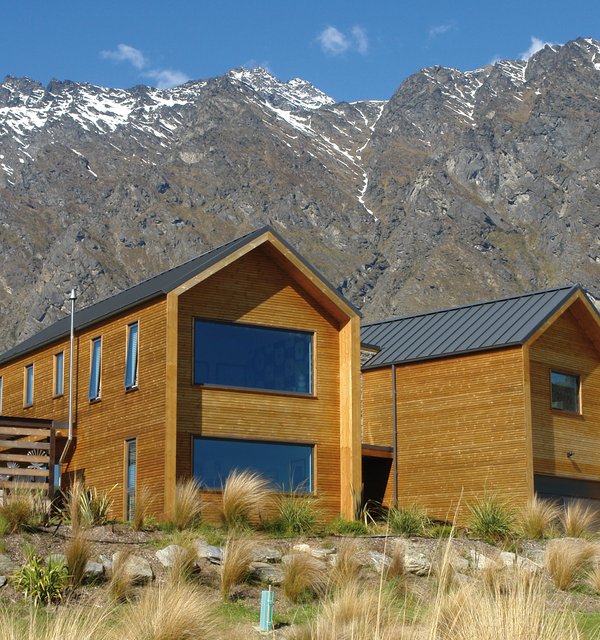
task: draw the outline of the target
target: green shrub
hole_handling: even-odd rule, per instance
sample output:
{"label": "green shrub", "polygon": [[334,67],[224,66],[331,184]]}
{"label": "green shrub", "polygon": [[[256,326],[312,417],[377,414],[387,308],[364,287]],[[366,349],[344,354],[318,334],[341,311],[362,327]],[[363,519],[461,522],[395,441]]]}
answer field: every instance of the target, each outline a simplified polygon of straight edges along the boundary
{"label": "green shrub", "polygon": [[468,521],[468,526],[471,532],[477,536],[492,542],[496,542],[511,537],[514,533],[515,514],[506,504],[494,496],[487,496],[475,504],[469,506],[470,513],[470,517]]}
{"label": "green shrub", "polygon": [[61,601],[69,580],[68,571],[64,563],[51,557],[46,561],[36,555],[32,549],[27,549],[26,554],[26,563],[14,577],[14,588],[23,594],[25,598],[32,600],[35,606]]}
{"label": "green shrub", "polygon": [[2,536],[6,535],[10,532],[10,528],[8,520],[2,515],[0,515],[0,536]]}
{"label": "green shrub", "polygon": [[110,496],[110,492],[99,491],[94,487],[82,490],[80,496],[80,511],[82,524],[89,526],[104,525],[108,520],[108,514],[113,501]]}
{"label": "green shrub", "polygon": [[299,535],[311,532],[314,528],[318,520],[319,516],[318,510],[314,502],[311,498],[294,494],[279,497],[278,503],[278,515],[276,519],[270,523],[267,527],[285,535]]}
{"label": "green shrub", "polygon": [[341,516],[339,516],[328,525],[327,532],[333,535],[345,535],[356,536],[368,534],[368,527],[362,522],[354,520],[347,520]]}
{"label": "green shrub", "polygon": [[415,504],[402,508],[392,507],[389,511],[388,516],[389,530],[393,533],[409,537],[414,536],[423,536],[430,524],[430,520],[423,508]]}

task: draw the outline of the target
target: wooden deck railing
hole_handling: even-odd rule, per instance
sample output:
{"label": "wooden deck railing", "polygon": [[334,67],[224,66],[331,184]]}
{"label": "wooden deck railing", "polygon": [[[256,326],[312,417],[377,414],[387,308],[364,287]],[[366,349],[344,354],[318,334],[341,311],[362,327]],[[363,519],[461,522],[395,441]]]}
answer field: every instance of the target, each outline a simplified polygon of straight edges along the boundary
{"label": "wooden deck railing", "polygon": [[46,491],[51,500],[54,493],[55,430],[53,422],[49,420],[16,418],[12,417],[0,417],[0,489],[7,490],[14,488]]}

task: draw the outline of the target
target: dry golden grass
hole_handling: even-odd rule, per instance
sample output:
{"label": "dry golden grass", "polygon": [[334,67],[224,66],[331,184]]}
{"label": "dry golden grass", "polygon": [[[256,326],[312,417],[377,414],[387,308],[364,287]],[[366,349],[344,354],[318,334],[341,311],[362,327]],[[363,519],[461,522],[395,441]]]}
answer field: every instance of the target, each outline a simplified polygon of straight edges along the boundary
{"label": "dry golden grass", "polygon": [[594,508],[580,501],[570,501],[566,506],[560,518],[564,533],[567,537],[585,537],[590,535],[593,527],[597,520],[597,514]]}
{"label": "dry golden grass", "polygon": [[217,640],[228,637],[227,630],[223,630],[223,623],[216,617],[214,603],[197,587],[183,583],[158,587],[146,587],[138,603],[124,609],[121,622],[115,629],[113,635],[114,640],[191,640],[204,639]]}
{"label": "dry golden grass", "polygon": [[133,579],[127,569],[128,562],[132,553],[131,549],[126,549],[117,553],[113,560],[110,580],[108,586],[108,593],[111,600],[116,603],[122,602],[126,600],[130,592],[133,583]]}
{"label": "dry golden grass", "polygon": [[16,481],[10,490],[5,492],[0,503],[0,517],[3,521],[4,533],[15,533],[32,526],[40,525],[46,516],[46,511],[43,496],[36,492],[20,486]]}
{"label": "dry golden grass", "polygon": [[171,584],[176,584],[189,582],[197,571],[197,567],[198,553],[196,547],[190,542],[182,542],[177,546],[181,547],[177,551],[168,573],[168,579]]}
{"label": "dry golden grass", "polygon": [[65,544],[65,561],[69,575],[69,583],[71,587],[77,587],[82,583],[84,576],[86,565],[92,555],[92,551],[90,543],[85,534],[84,530],[78,528],[73,531],[73,537]]}
{"label": "dry golden grass", "polygon": [[404,540],[396,540],[392,546],[390,553],[390,563],[387,568],[386,573],[386,578],[391,579],[406,579],[406,569],[405,556],[406,546]]}
{"label": "dry golden grass", "polygon": [[285,558],[283,565],[283,571],[282,592],[286,599],[292,602],[298,602],[306,598],[321,595],[325,591],[327,579],[324,563],[307,553],[301,552],[291,554]]}
{"label": "dry golden grass", "polygon": [[561,513],[560,509],[556,503],[551,501],[542,499],[535,495],[527,503],[525,507],[518,513],[518,531],[523,537],[531,539],[543,539],[549,536],[554,526],[558,521]]}
{"label": "dry golden grass", "polygon": [[572,588],[580,577],[582,572],[586,565],[596,554],[597,550],[595,546],[587,542],[561,539],[550,542],[546,547],[545,556],[545,564],[547,573],[551,578],[558,589],[565,590]]}
{"label": "dry golden grass", "polygon": [[591,569],[587,576],[586,582],[596,593],[596,594],[600,595],[600,564],[596,563]]}
{"label": "dry golden grass", "polygon": [[143,530],[146,524],[146,521],[150,513],[153,500],[152,491],[147,487],[142,487],[136,492],[135,501],[133,523],[133,528],[137,531]]}
{"label": "dry golden grass", "polygon": [[355,581],[360,574],[362,566],[361,557],[361,549],[357,540],[353,539],[341,541],[338,547],[336,560],[334,565],[330,572],[330,584],[335,588],[339,588],[350,582]]}
{"label": "dry golden grass", "polygon": [[223,559],[220,568],[220,589],[222,598],[225,600],[229,598],[232,588],[245,580],[249,574],[250,568],[250,564],[253,560],[255,546],[252,540],[241,536],[235,537],[231,536],[227,540],[223,550]]}
{"label": "dry golden grass", "polygon": [[178,482],[176,486],[175,499],[173,509],[172,523],[180,530],[185,529],[193,525],[195,521],[199,519],[201,511],[201,494],[199,486],[197,482],[193,477],[185,481]]}
{"label": "dry golden grass", "polygon": [[84,490],[84,486],[82,482],[79,478],[76,478],[65,495],[65,502],[63,511],[70,523],[74,534],[83,524],[81,516],[81,500]]}
{"label": "dry golden grass", "polygon": [[227,478],[222,491],[221,520],[227,528],[243,527],[260,517],[262,510],[273,501],[272,489],[268,481],[259,474],[244,470],[234,470]]}

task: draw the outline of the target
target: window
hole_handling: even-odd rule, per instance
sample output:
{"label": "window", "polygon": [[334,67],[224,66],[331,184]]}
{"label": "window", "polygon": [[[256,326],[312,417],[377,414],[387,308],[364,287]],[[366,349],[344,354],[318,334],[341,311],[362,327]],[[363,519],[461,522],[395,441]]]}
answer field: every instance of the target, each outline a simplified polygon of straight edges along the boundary
{"label": "window", "polygon": [[129,521],[133,520],[135,508],[136,492],[137,447],[136,444],[136,439],[125,440],[125,519]]}
{"label": "window", "polygon": [[62,396],[64,392],[64,352],[60,352],[54,355],[54,387],[53,394],[55,397]]}
{"label": "window", "polygon": [[222,323],[195,319],[194,332],[194,383],[310,394],[313,390],[312,371],[313,334],[309,332],[294,331],[233,323]]}
{"label": "window", "polygon": [[551,408],[575,413],[580,413],[580,380],[579,376],[551,371]]}
{"label": "window", "polygon": [[274,488],[284,491],[294,491],[306,493],[313,493],[313,445],[308,445],[199,437],[195,437],[193,448],[193,472],[202,487],[210,489],[221,489],[228,475],[235,469],[246,469],[259,473],[273,484]]}
{"label": "window", "polygon": [[128,325],[127,334],[126,362],[125,387],[128,390],[137,388],[138,384],[138,322]]}
{"label": "window", "polygon": [[102,344],[100,336],[91,341],[91,363],[90,374],[89,391],[88,396],[90,401],[99,400],[101,393],[101,346]]}
{"label": "window", "polygon": [[34,392],[34,365],[30,364],[25,367],[24,376],[24,406],[27,407],[31,406],[33,404]]}

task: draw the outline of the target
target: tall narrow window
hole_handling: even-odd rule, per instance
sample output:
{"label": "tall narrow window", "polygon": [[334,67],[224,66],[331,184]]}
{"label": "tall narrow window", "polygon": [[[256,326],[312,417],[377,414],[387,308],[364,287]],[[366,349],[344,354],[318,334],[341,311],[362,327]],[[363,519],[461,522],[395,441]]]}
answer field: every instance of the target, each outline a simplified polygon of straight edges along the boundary
{"label": "tall narrow window", "polygon": [[102,347],[101,336],[92,340],[91,349],[91,362],[90,375],[89,392],[88,396],[90,401],[99,399],[101,394],[101,345]]}
{"label": "tall narrow window", "polygon": [[64,353],[62,351],[54,355],[54,387],[53,394],[55,397],[62,396],[64,392]]}
{"label": "tall narrow window", "polygon": [[125,388],[128,390],[137,388],[138,384],[138,323],[134,322],[128,326],[127,340],[126,361]]}
{"label": "tall narrow window", "polygon": [[0,375],[0,416],[2,413],[2,405],[3,387],[3,379]]}
{"label": "tall narrow window", "polygon": [[136,439],[125,440],[125,487],[126,491],[125,500],[125,519],[130,522],[134,517],[136,493],[136,472],[137,462]]}
{"label": "tall narrow window", "polygon": [[31,406],[33,404],[34,392],[34,365],[30,364],[25,367],[24,378],[25,376],[24,385],[24,406],[27,407]]}

